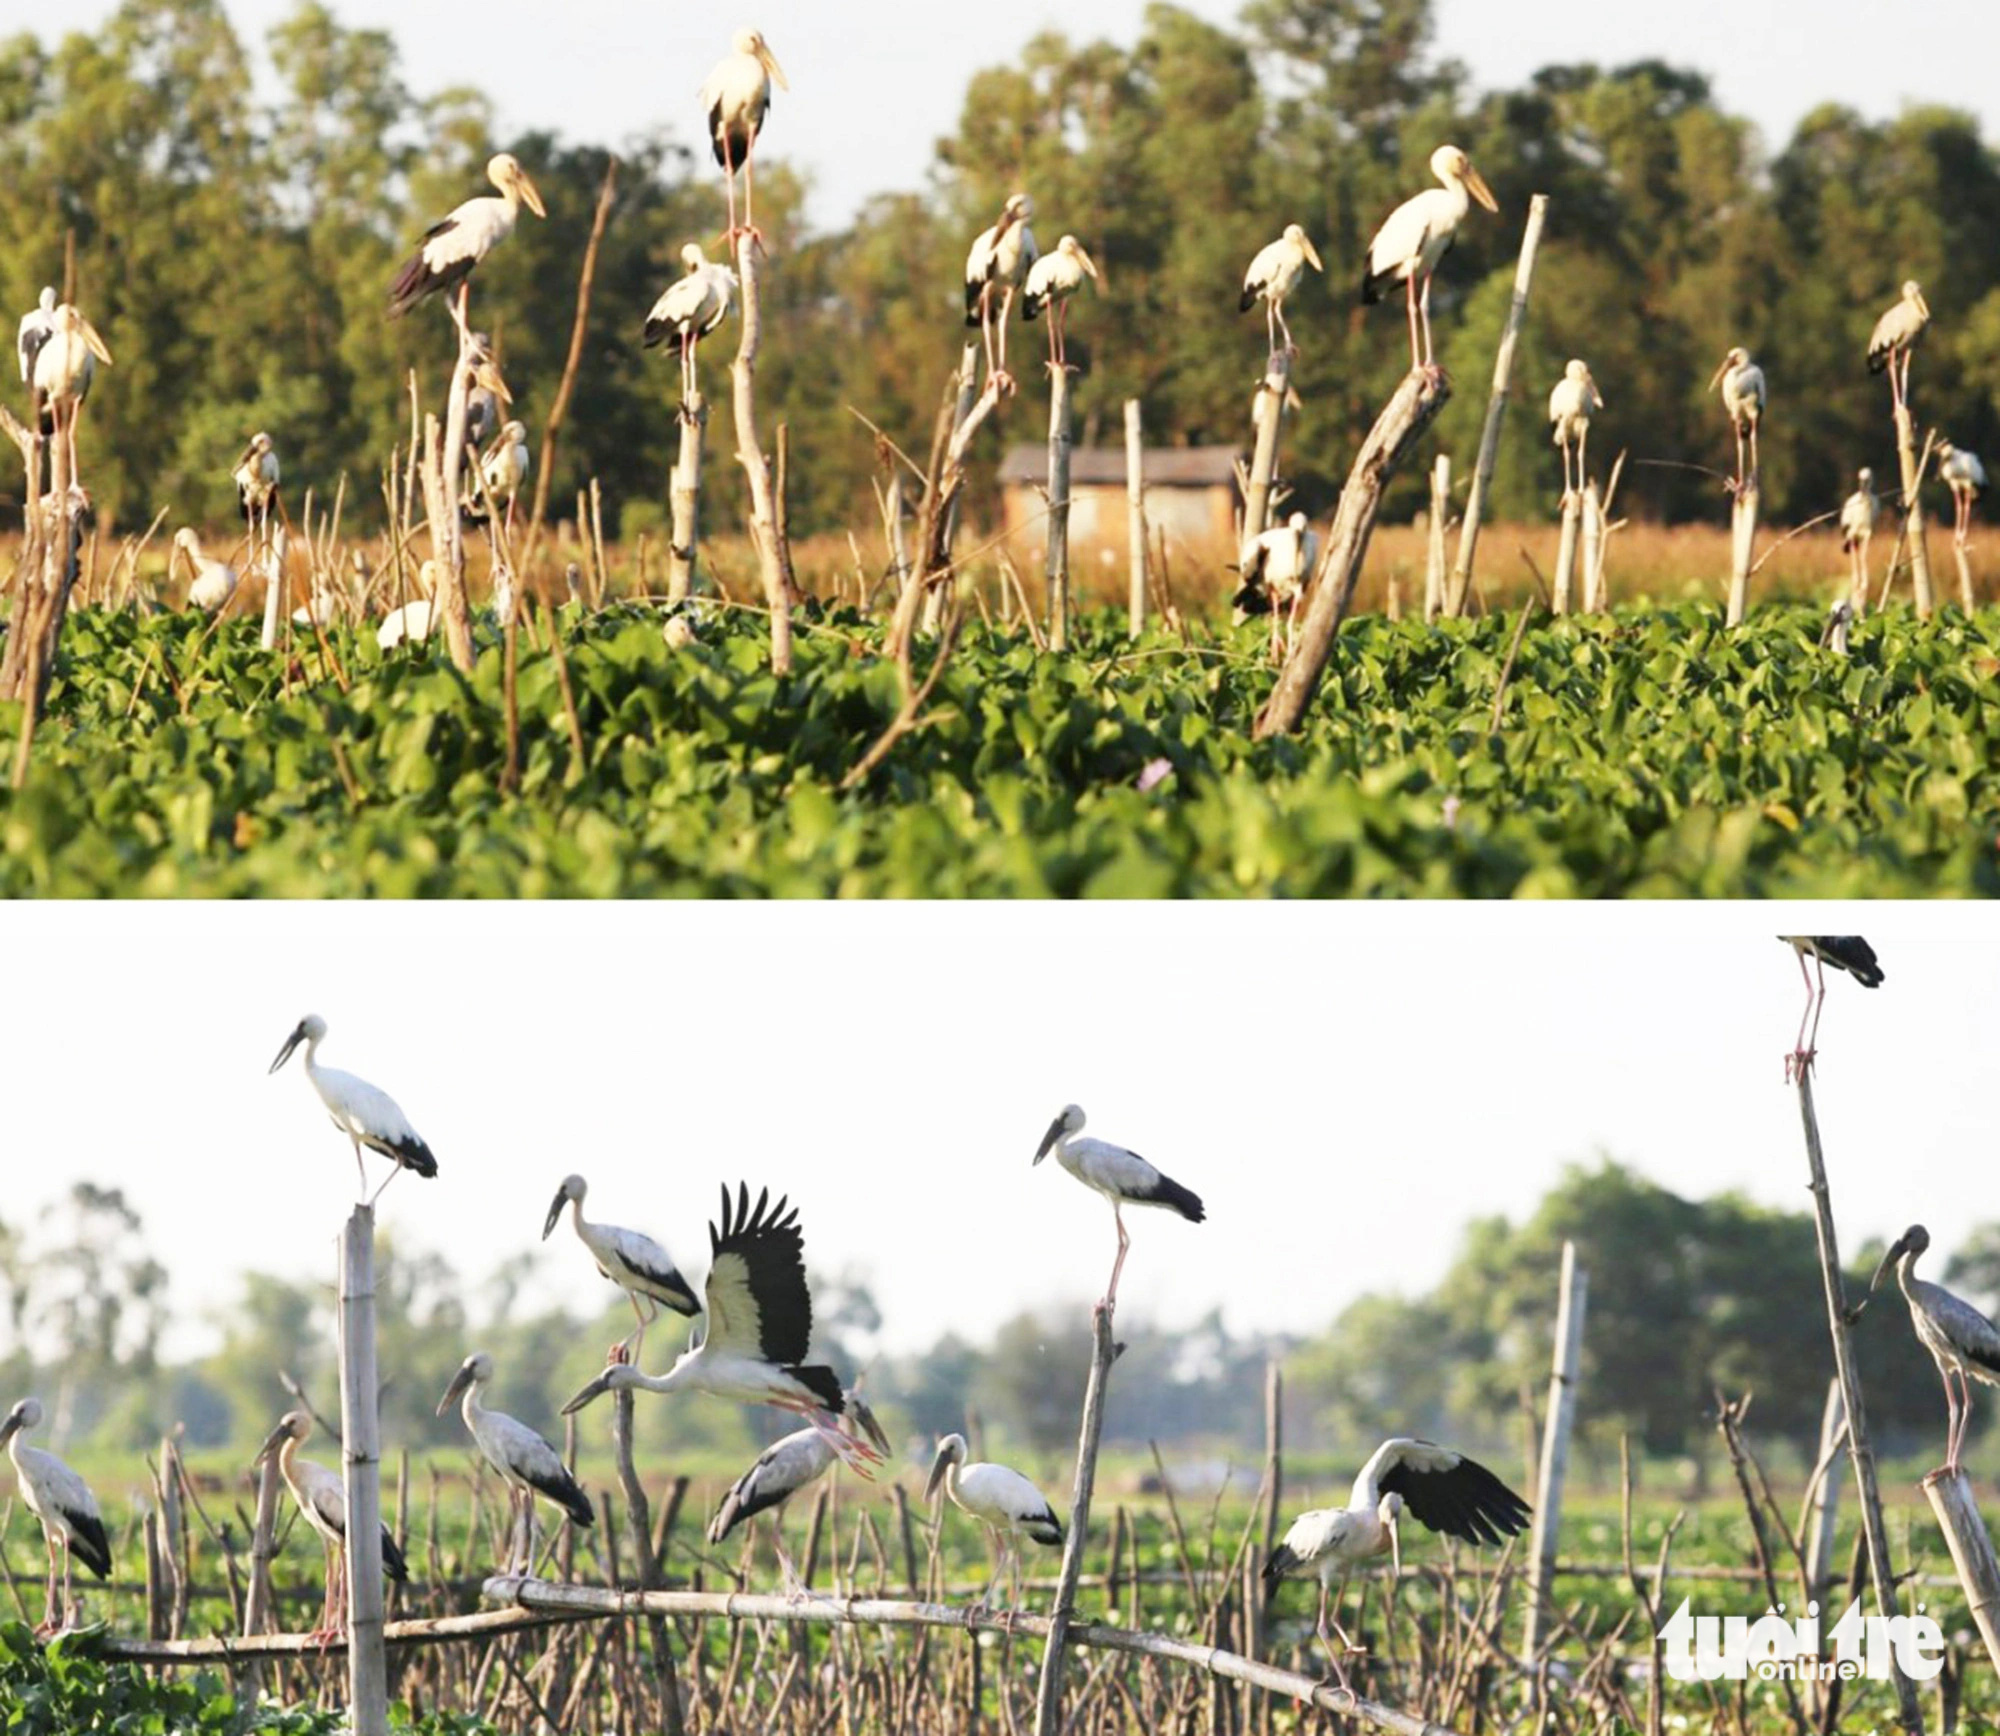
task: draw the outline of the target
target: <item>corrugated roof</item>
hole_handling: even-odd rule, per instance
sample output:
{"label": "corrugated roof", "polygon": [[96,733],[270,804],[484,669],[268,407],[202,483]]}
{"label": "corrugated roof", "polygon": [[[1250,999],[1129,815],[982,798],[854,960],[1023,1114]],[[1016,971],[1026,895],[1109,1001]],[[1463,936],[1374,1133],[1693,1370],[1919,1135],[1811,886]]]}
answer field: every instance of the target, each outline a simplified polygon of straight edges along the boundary
{"label": "corrugated roof", "polygon": [[[1142,457],[1145,487],[1234,487],[1236,462],[1246,455],[1231,445],[1179,448],[1148,448]],[[1125,451],[1122,447],[1073,448],[1071,459],[1071,486],[1124,486],[1126,482]],[[1044,485],[1047,478],[1047,450],[1045,445],[1016,445],[1004,451],[998,479],[1007,485]]]}

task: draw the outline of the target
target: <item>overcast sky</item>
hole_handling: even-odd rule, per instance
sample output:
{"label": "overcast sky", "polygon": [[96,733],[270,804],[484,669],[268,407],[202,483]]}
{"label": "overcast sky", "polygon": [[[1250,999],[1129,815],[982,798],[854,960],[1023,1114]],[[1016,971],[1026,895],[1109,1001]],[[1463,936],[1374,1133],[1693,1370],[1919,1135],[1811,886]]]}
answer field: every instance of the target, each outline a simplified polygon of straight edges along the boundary
{"label": "overcast sky", "polygon": [[439,1178],[399,1177],[380,1212],[403,1244],[436,1247],[472,1279],[526,1249],[537,1255],[534,1297],[592,1311],[611,1296],[568,1229],[539,1244],[544,1210],[567,1171],[590,1179],[592,1213],[658,1235],[700,1281],[719,1183],[790,1191],[814,1268],[866,1276],[894,1347],[922,1346],[948,1327],[976,1337],[1019,1309],[1096,1297],[1115,1249],[1109,1208],[1052,1163],[1030,1166],[1039,1135],[1066,1100],[1207,1199],[1207,1224],[1139,1212],[1120,1302],[1175,1326],[1220,1307],[1232,1329],[1318,1329],[1364,1291],[1423,1289],[1444,1271],[1471,1216],[1527,1213],[1568,1163],[1605,1150],[1691,1197],[1733,1189],[1787,1209],[1809,1207],[1795,1097],[1780,1080],[1803,994],[1778,927],[1861,928],[1880,950],[1889,981],[1875,993],[1836,978],[1822,1027],[1821,1117],[1844,1246],[1927,1220],[1944,1255],[1975,1222],[2000,1216],[1991,1043],[2000,1023],[2000,916],[1974,907],[1308,907],[0,906],[0,1049],[9,1082],[3,1217],[20,1226],[80,1178],[126,1189],[170,1269],[182,1352],[208,1343],[198,1317],[233,1304],[244,1269],[331,1280],[334,1240],[355,1193],[354,1163],[295,1060],[274,1078],[264,1070],[305,1011],[330,1021],[322,1057],[391,1091],[438,1154]]}
{"label": "overcast sky", "polygon": [[[499,104],[503,129],[547,127],[573,140],[613,144],[667,124],[688,140],[699,130],[695,92],[739,23],[762,27],[792,82],[771,121],[770,145],[813,176],[817,220],[836,225],[869,193],[922,186],[936,138],[954,130],[969,74],[1012,58],[1037,30],[1059,28],[1075,39],[1134,40],[1146,0],[1034,0],[1002,7],[952,6],[947,25],[901,0],[749,0],[736,12],[647,0],[483,0],[479,7],[394,0],[330,0],[346,23],[391,29],[401,46],[407,82],[420,93],[463,82],[483,87]],[[1656,55],[1710,73],[1723,105],[1756,121],[1775,151],[1804,112],[1833,99],[1881,119],[1913,100],[1946,102],[1982,115],[1989,138],[2000,133],[2000,8],[1990,0],[1936,0],[1907,14],[1912,30],[1878,52],[1886,7],[1872,0],[1675,0],[1670,6],[1494,4],[1492,0],[1435,0],[1440,52],[1464,61],[1481,87],[1508,87],[1552,61],[1618,63]],[[113,0],[0,0],[0,31],[92,26],[114,11]],[[258,42],[295,0],[228,0],[239,29]],[[1181,0],[1194,12],[1228,23],[1240,8],[1213,0]]]}

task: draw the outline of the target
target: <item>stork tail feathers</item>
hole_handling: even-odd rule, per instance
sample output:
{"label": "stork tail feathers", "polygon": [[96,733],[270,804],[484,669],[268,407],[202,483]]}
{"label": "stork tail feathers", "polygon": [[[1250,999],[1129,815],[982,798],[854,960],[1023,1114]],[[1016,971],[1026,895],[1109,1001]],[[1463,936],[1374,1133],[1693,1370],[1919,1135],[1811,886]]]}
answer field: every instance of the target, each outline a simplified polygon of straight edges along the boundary
{"label": "stork tail feathers", "polygon": [[1390,288],[1398,281],[1397,270],[1376,272],[1365,265],[1360,294],[1362,305],[1376,305],[1382,301]]}
{"label": "stork tail feathers", "polygon": [[841,1415],[846,1409],[845,1395],[839,1379],[829,1367],[821,1365],[787,1367],[784,1372],[811,1390],[824,1409],[834,1415]]}
{"label": "stork tail feathers", "polygon": [[530,1479],[533,1486],[541,1493],[564,1508],[574,1523],[581,1527],[590,1527],[594,1522],[594,1512],[587,1494],[565,1470],[545,1479]]}
{"label": "stork tail feathers", "polygon": [[1267,1588],[1274,1589],[1288,1572],[1299,1563],[1300,1557],[1286,1544],[1280,1543],[1268,1558],[1262,1570],[1262,1580]]}
{"label": "stork tail feathers", "polygon": [[1061,1547],[1065,1540],[1064,1527],[1051,1511],[1023,1521],[1023,1529],[1031,1540],[1046,1547]]}
{"label": "stork tail feathers", "polygon": [[1259,290],[1254,287],[1244,287],[1239,300],[1239,312],[1247,312],[1254,306],[1259,297]]}
{"label": "stork tail feathers", "polygon": [[1172,1208],[1189,1221],[1199,1223],[1205,1221],[1205,1208],[1198,1195],[1170,1178],[1162,1176],[1158,1186],[1152,1196],[1152,1202]]}
{"label": "stork tail feathers", "polygon": [[101,1518],[93,1514],[65,1513],[71,1532],[70,1553],[79,1560],[101,1581],[109,1578],[113,1566],[108,1537]]}
{"label": "stork tail feathers", "polygon": [[386,1524],[382,1528],[381,1548],[384,1573],[389,1580],[398,1583],[405,1583],[409,1580],[406,1558]]}

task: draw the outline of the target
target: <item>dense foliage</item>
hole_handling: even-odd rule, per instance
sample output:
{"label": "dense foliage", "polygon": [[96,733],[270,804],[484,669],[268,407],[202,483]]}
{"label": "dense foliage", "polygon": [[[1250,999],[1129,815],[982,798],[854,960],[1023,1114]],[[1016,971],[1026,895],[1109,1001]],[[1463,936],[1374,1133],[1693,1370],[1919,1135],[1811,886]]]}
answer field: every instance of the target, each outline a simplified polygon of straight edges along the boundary
{"label": "dense foliage", "polygon": [[[759,215],[770,240],[762,379],[769,419],[791,425],[793,528],[838,531],[871,519],[872,441],[850,404],[921,452],[962,336],[956,298],[965,242],[1018,183],[1036,195],[1046,233],[1077,233],[1105,268],[1104,292],[1076,311],[1070,344],[1083,437],[1115,439],[1121,400],[1142,397],[1150,435],[1165,442],[1242,439],[1262,326],[1232,310],[1244,262],[1289,219],[1303,222],[1329,265],[1294,300],[1303,411],[1294,468],[1303,504],[1319,509],[1402,364],[1401,320],[1354,306],[1355,261],[1380,216],[1428,179],[1424,159],[1447,136],[1467,146],[1501,196],[1504,218],[1469,222],[1438,288],[1441,357],[1466,379],[1482,378],[1504,308],[1528,195],[1551,194],[1550,226],[1521,364],[1529,404],[1578,351],[1590,357],[1612,407],[1593,444],[1672,464],[1725,462],[1726,431],[1703,387],[1729,343],[1751,346],[1773,379],[1773,422],[1764,446],[1765,511],[1802,518],[1835,506],[1858,463],[1892,474],[1885,395],[1859,364],[1873,318],[1910,274],[1925,282],[1938,319],[1916,375],[1919,410],[1962,444],[1991,452],[2000,412],[2000,161],[1965,114],[1917,107],[1882,125],[1830,106],[1814,112],[1774,157],[1694,72],[1660,64],[1549,67],[1519,90],[1483,92],[1434,46],[1430,0],[1250,0],[1233,29],[1156,2],[1132,43],[1037,36],[1015,63],[979,73],[923,190],[880,197],[834,235],[803,227],[799,181],[775,156],[760,176]],[[128,529],[162,506],[195,521],[224,511],[229,466],[251,428],[274,433],[294,485],[350,479],[350,511],[370,515],[380,466],[407,428],[406,369],[440,394],[450,330],[442,317],[385,324],[381,307],[397,258],[430,219],[476,189],[490,148],[515,149],[548,195],[550,221],[527,223],[481,272],[479,296],[531,429],[546,415],[567,346],[576,268],[607,159],[602,141],[495,137],[489,93],[406,89],[389,33],[345,27],[307,0],[270,34],[272,103],[218,0],[126,0],[99,32],[0,44],[0,307],[26,309],[75,238],[79,294],[118,357],[93,401],[86,462],[102,504]],[[655,139],[622,149],[619,189],[553,499],[601,477],[613,534],[657,524],[664,487],[669,368],[639,353],[637,327],[685,241],[722,223],[712,167],[695,159],[692,104],[669,99]],[[1493,506],[1508,517],[1544,507],[1552,473],[1534,417],[1513,417]],[[1636,510],[1676,517],[1713,508],[1688,469],[1635,467],[1623,498]],[[1475,446],[1481,394],[1462,392],[1438,430],[1446,451]],[[735,466],[711,465],[717,526],[741,522]],[[784,134],[772,145],[806,169],[836,143]],[[1039,433],[1025,405],[1012,414],[1015,438]]]}

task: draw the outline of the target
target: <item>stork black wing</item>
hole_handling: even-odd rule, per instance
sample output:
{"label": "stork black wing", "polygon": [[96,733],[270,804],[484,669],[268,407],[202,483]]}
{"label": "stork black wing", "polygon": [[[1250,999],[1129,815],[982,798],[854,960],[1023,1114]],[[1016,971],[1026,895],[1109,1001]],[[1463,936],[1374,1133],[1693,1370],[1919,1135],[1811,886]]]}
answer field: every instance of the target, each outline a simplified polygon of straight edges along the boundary
{"label": "stork black wing", "polygon": [[62,1514],[70,1533],[70,1552],[78,1559],[100,1580],[108,1579],[113,1568],[107,1533],[100,1517],[94,1513],[64,1508]]}
{"label": "stork black wing", "polygon": [[707,1288],[712,1334],[755,1334],[757,1353],[780,1366],[803,1363],[809,1351],[813,1318],[796,1209],[783,1196],[772,1206],[765,1188],[752,1209],[745,1184],[740,1184],[734,1207],[724,1185],[721,1228],[710,1225],[712,1259]]}
{"label": "stork black wing", "polygon": [[1813,936],[1812,940],[1819,956],[1825,963],[1847,972],[1865,987],[1878,987],[1885,979],[1873,949],[1862,936]]}
{"label": "stork black wing", "polygon": [[1497,1544],[1525,1529],[1533,1509],[1485,1466],[1462,1455],[1449,1470],[1420,1471],[1403,1460],[1395,1464],[1379,1479],[1382,1493],[1400,1493],[1410,1513],[1429,1529],[1470,1542]]}

